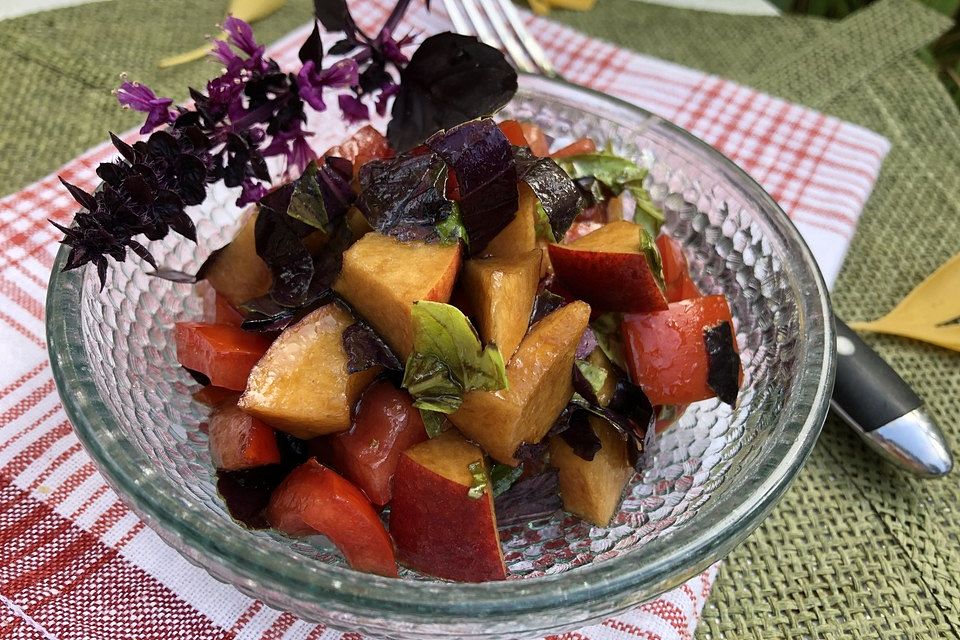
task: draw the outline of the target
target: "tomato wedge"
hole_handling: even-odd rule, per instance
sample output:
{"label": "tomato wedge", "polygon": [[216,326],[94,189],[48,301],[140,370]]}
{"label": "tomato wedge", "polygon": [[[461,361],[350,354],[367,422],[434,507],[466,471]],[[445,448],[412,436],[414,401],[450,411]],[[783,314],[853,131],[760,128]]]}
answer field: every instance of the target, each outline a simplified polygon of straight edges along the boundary
{"label": "tomato wedge", "polygon": [[553,152],[550,157],[557,158],[563,158],[576,155],[594,153],[598,150],[596,144],[591,138],[584,137],[579,139],[560,149]]}
{"label": "tomato wedge", "polygon": [[272,495],[266,511],[267,519],[274,528],[293,536],[316,534],[324,535],[342,552],[352,569],[397,578],[396,558],[392,541],[374,509],[361,490],[314,459],[310,459],[292,471]]}
{"label": "tomato wedge", "polygon": [[631,380],[640,386],[654,405],[686,404],[714,397],[716,393],[708,384],[708,359],[703,330],[724,321],[732,322],[730,309],[724,295],[712,295],[670,304],[667,310],[647,313],[626,314],[621,325]]}
{"label": "tomato wedge", "polygon": [[235,405],[241,394],[237,391],[209,385],[204,387],[193,394],[194,399],[215,409],[231,404]]}
{"label": "tomato wedge", "polygon": [[385,380],[373,384],[364,392],[354,416],[350,430],[329,437],[332,465],[362,490],[373,503],[383,507],[391,500],[393,491],[393,479],[401,454],[412,445],[427,440],[427,436],[420,413],[413,405],[412,399],[408,393],[395,387],[391,382]]}
{"label": "tomato wedge", "polygon": [[214,322],[217,324],[223,324],[238,327],[242,324],[244,317],[225,297],[216,292],[214,307]]}
{"label": "tomato wedge", "polygon": [[545,134],[541,128],[535,124],[527,122],[521,122],[520,125],[527,145],[535,156],[540,157],[545,157],[549,156],[549,142]]}
{"label": "tomato wedge", "polygon": [[235,405],[220,408],[210,419],[208,431],[210,451],[214,466],[218,469],[233,471],[280,463],[281,458],[274,430],[259,420],[243,412]]}
{"label": "tomato wedge", "polygon": [[504,135],[512,145],[524,147],[528,145],[522,126],[517,120],[503,120],[498,126]]}
{"label": "tomato wedge", "polygon": [[700,297],[701,293],[693,281],[689,274],[688,264],[685,257],[676,241],[666,235],[661,235],[656,238],[656,243],[660,252],[662,261],[666,295],[669,302],[677,302],[682,300]]}
{"label": "tomato wedge", "polygon": [[245,390],[248,374],[270,346],[270,339],[262,335],[244,331],[237,327],[226,325],[195,322],[176,323],[175,338],[178,360],[182,366],[201,373],[208,377],[212,385],[238,391]]}
{"label": "tomato wedge", "polygon": [[331,148],[324,153],[324,157],[331,156],[341,157],[351,161],[353,165],[354,176],[358,175],[359,168],[368,162],[375,159],[383,159],[393,157],[394,153],[386,138],[371,125],[365,125],[342,143]]}

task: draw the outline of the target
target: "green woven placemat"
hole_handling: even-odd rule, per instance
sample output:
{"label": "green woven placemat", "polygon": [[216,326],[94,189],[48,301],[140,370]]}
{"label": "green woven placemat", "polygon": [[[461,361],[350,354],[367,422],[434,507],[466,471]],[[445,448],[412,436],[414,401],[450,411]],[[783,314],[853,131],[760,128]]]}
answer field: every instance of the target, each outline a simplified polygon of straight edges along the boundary
{"label": "green woven placemat", "polygon": [[[960,115],[935,77],[908,52],[944,29],[944,21],[909,0],[885,0],[841,23],[798,17],[766,18],[719,15],[672,9],[625,0],[600,0],[595,11],[585,14],[556,12],[554,17],[584,31],[645,53],[716,73],[864,125],[887,136],[893,144],[835,290],[836,311],[849,320],[869,319],[887,310],[928,273],[960,249]],[[880,462],[850,431],[831,419],[803,472],[770,517],[724,564],[696,635],[700,638],[939,638],[960,636],[960,488],[956,477],[936,482],[917,481]],[[183,97],[186,84],[201,85],[213,70],[208,62],[161,71],[154,66],[159,57],[193,47],[220,17],[220,2],[127,0],[99,3],[0,23],[0,47],[9,57],[0,85],[0,193],[11,193],[104,139],[105,129],[126,130],[140,119],[116,109],[111,93],[122,70],[168,95]],[[960,355],[908,340],[866,337],[924,397],[952,443],[960,448]],[[258,37],[269,42],[308,19],[309,1],[292,0],[283,10],[256,26]]]}

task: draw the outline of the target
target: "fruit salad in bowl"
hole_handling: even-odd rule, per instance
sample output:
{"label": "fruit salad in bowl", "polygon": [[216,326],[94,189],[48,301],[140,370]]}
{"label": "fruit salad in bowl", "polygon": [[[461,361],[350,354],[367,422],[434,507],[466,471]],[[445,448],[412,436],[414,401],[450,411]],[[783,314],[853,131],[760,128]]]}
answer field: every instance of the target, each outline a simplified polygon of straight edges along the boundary
{"label": "fruit salad in bowl", "polygon": [[675,127],[624,103],[555,80],[516,75],[496,51],[462,35],[438,34],[419,43],[394,38],[404,2],[378,36],[365,36],[342,11],[317,16],[336,41],[316,27],[301,49],[300,72],[281,71],[241,22],[227,21],[229,39],[215,50],[226,71],[181,108],[140,85],[121,86],[121,102],[148,114],[142,141],[113,138],[120,158],[97,169],[103,183],[94,193],[66,184],[81,208],[65,233],[47,304],[51,360],[64,405],[85,448],[126,503],[186,558],[267,604],[340,628],[394,637],[530,637],[595,622],[677,585],[723,556],[763,519],[803,463],[826,415],[832,372],[829,302],[814,262],[795,229],[761,188],[716,151]]}
{"label": "fruit salad in bowl", "polygon": [[[208,432],[211,458],[232,512],[249,527],[267,525],[289,535],[324,535],[355,569],[397,577],[397,563],[425,574],[451,580],[482,581],[508,577],[498,534],[498,503],[511,524],[541,518],[560,508],[601,528],[611,523],[628,480],[640,469],[647,431],[669,427],[690,403],[718,397],[734,406],[742,375],[730,308],[723,294],[702,295],[691,278],[682,252],[667,235],[651,236],[664,217],[642,185],[643,169],[583,138],[551,154],[545,133],[535,124],[480,119],[435,134],[419,149],[399,154],[369,125],[326,153],[299,178],[276,189],[266,203],[247,211],[236,236],[201,266],[210,311],[206,320],[175,323],[177,359],[206,386],[194,395],[212,406]],[[466,162],[446,164],[444,181],[407,183],[410,166],[431,166],[451,144],[502,148],[517,180],[502,186],[513,214],[471,235],[461,221],[474,206],[463,198],[494,198],[502,196],[500,186],[485,176],[476,190],[456,173],[481,172]],[[328,289],[286,306],[276,304],[274,290],[291,271],[266,248],[280,243],[270,235],[283,219],[301,232],[286,242],[300,243],[315,264],[340,263]],[[359,197],[338,223],[344,230],[303,223],[301,210],[320,189],[316,176],[338,162],[354,163]],[[451,211],[437,224],[423,213],[432,198]],[[496,178],[503,170],[490,162],[481,171]],[[387,219],[380,211],[407,206]],[[455,528],[435,527],[444,520],[459,523]],[[313,206],[326,212],[320,195]],[[449,233],[451,216],[460,227]],[[284,259],[292,249],[279,245]]]}

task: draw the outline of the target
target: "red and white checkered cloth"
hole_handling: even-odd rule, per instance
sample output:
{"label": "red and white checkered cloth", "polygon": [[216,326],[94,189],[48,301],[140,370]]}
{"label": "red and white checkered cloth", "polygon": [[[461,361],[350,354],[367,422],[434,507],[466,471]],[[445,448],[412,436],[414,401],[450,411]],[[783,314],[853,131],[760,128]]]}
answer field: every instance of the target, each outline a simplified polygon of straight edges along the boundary
{"label": "red and white checkered cloth", "polygon": [[[0,638],[101,640],[171,638],[360,639],[357,633],[339,633],[269,608],[216,581],[181,558],[138,520],[104,483],[74,435],[59,402],[44,347],[44,297],[49,274],[58,245],[48,218],[66,223],[76,208],[53,174],[0,202],[0,348],[6,355],[0,378]],[[627,51],[540,18],[526,17],[565,78],[635,103],[673,121],[711,143],[749,172],[777,199],[803,233],[832,284],[889,145],[875,133],[713,76]],[[716,572],[715,567],[678,588],[626,614],[560,638],[592,640],[637,637],[652,639],[691,638]],[[101,145],[56,172],[87,190],[96,186],[95,166],[112,154],[109,147]],[[406,25],[426,34],[450,28],[440,7],[430,16],[422,8],[411,11]],[[274,46],[271,54],[283,63],[291,64],[307,31],[302,28]],[[359,4],[361,25],[379,25],[388,9],[386,0]]]}

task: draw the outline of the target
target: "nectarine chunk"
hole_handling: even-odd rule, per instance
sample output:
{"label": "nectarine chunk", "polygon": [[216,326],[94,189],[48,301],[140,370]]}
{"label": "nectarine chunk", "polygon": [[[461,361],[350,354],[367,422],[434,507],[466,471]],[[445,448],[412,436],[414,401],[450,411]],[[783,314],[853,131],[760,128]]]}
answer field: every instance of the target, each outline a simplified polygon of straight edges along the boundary
{"label": "nectarine chunk", "polygon": [[256,252],[255,231],[258,210],[254,209],[246,218],[233,240],[221,250],[208,267],[206,273],[206,279],[218,293],[225,297],[235,308],[248,301],[266,294],[271,289],[272,275],[266,264]]}
{"label": "nectarine chunk", "polygon": [[483,252],[486,255],[497,257],[512,257],[525,254],[536,248],[536,210],[538,199],[532,190],[524,183],[519,183],[518,188],[519,196],[517,212],[513,220],[488,243]]}
{"label": "nectarine chunk", "polygon": [[412,348],[412,326],[410,313],[413,302],[420,300],[443,302],[449,301],[461,262],[461,246],[413,241],[405,242],[389,236],[372,232],[364,235],[343,254],[343,267],[334,287],[379,334],[402,360],[407,358]]}
{"label": "nectarine chunk", "polygon": [[459,410],[450,416],[452,422],[465,435],[478,443],[495,459],[506,464],[518,464],[513,454],[523,442],[536,443],[544,437],[573,394],[572,370],[576,348],[589,320],[590,306],[580,301],[574,301],[550,314],[535,325],[521,343],[506,369],[509,387],[495,392],[472,391],[465,394],[463,403]]}
{"label": "nectarine chunk", "polygon": [[667,301],[655,270],[660,271],[660,266],[651,264],[651,260],[658,260],[656,246],[651,239],[646,247],[641,240],[645,231],[637,224],[624,220],[619,220],[608,223],[569,244],[550,244],[549,251],[551,265],[561,285],[577,298],[587,301],[598,311],[647,312],[667,309]]}
{"label": "nectarine chunk", "polygon": [[497,345],[505,359],[510,359],[526,333],[540,278],[541,251],[536,249],[516,257],[473,259],[466,262],[461,283],[477,321],[479,333],[484,342]]}
{"label": "nectarine chunk", "polygon": [[[391,506],[390,532],[396,544],[398,558],[401,563],[424,573],[447,579],[469,582],[505,579],[506,573],[495,518],[492,494],[482,451],[452,430],[407,449],[401,457],[394,479],[394,488]],[[474,480],[470,469],[479,465],[488,486],[477,499],[469,496]]]}
{"label": "nectarine chunk", "polygon": [[286,330],[277,338],[249,376],[246,389],[238,404],[242,409],[277,429],[305,439],[329,433],[347,430],[351,423],[351,409],[364,389],[379,372],[378,366],[350,375],[347,370],[347,358],[342,342],[342,331],[355,322],[353,316],[334,302],[312,312]]}
{"label": "nectarine chunk", "polygon": [[606,527],[617,510],[625,484],[633,475],[634,471],[629,461],[627,442],[605,420],[591,415],[588,419],[591,426],[601,441],[601,448],[590,462],[578,456],[561,436],[550,437],[550,462],[559,472],[560,491],[564,509],[601,527]]}

